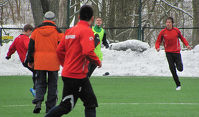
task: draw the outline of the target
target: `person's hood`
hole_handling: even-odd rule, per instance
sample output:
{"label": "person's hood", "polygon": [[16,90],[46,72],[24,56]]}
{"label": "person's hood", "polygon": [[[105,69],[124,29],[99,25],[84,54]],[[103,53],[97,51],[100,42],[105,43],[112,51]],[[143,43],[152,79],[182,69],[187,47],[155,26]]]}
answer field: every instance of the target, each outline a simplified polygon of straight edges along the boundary
{"label": "person's hood", "polygon": [[41,35],[46,36],[52,35],[56,30],[56,27],[54,26],[42,26],[44,27],[40,27],[39,31],[38,31]]}
{"label": "person's hood", "polygon": [[48,36],[54,33],[55,30],[56,32],[56,27],[55,22],[47,20],[43,21],[43,24],[41,26],[40,28],[39,26],[39,31],[38,31],[41,35],[46,36]]}

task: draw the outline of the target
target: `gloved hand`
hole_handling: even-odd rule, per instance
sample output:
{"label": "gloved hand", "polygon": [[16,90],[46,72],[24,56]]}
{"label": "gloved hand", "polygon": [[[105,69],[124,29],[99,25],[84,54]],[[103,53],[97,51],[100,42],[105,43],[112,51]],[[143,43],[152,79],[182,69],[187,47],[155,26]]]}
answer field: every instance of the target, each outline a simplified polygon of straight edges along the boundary
{"label": "gloved hand", "polygon": [[106,49],[110,47],[109,46],[108,44],[104,47],[106,47]]}
{"label": "gloved hand", "polygon": [[8,60],[12,57],[10,56],[9,56],[4,57]]}

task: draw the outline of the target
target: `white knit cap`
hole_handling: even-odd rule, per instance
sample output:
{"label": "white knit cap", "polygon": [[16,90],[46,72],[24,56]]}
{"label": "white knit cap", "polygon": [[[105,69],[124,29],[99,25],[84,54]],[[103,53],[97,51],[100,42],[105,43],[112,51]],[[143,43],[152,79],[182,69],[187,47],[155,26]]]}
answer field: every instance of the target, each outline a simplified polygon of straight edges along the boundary
{"label": "white knit cap", "polygon": [[49,11],[45,13],[44,18],[45,20],[49,20],[54,21],[56,20],[55,14],[51,11]]}

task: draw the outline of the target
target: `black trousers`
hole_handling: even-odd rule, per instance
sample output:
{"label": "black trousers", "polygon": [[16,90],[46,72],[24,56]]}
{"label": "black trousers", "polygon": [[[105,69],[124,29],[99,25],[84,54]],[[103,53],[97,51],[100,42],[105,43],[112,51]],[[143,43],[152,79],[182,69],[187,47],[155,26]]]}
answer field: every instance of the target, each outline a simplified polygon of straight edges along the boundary
{"label": "black trousers", "polygon": [[99,106],[98,105],[96,97],[93,91],[92,87],[88,78],[81,79],[77,79],[71,78],[62,77],[63,83],[64,83],[62,100],[60,104],[54,108],[49,111],[46,115],[45,117],[60,117],[65,114],[69,113],[74,107],[79,97],[82,100],[85,107],[85,117],[96,117],[96,112],[95,108]]}
{"label": "black trousers", "polygon": [[91,63],[89,63],[87,76],[89,79],[96,68],[97,66],[98,65]]}
{"label": "black trousers", "polygon": [[[33,104],[37,104],[38,102],[42,102],[44,99],[46,92],[47,90],[48,92],[47,91],[48,96],[47,94],[46,108],[46,111],[50,110],[51,108],[55,106],[58,98],[57,97],[57,87],[58,75],[58,71],[48,71],[40,70],[36,70],[36,73],[38,76],[36,80],[35,87],[36,85],[36,96],[34,100],[32,102]],[[47,89],[48,87],[48,90]]]}
{"label": "black trousers", "polygon": [[168,53],[167,51],[166,55],[170,70],[172,74],[174,80],[176,84],[176,86],[181,86],[181,84],[179,80],[179,78],[177,74],[176,67],[179,72],[183,71],[183,65],[181,57],[181,54],[179,53]]}
{"label": "black trousers", "polygon": [[33,89],[35,89],[35,85],[36,79],[37,78],[36,71],[32,68],[31,68],[26,64],[28,63],[22,63],[24,67],[25,67],[31,71],[32,73],[33,87]]}

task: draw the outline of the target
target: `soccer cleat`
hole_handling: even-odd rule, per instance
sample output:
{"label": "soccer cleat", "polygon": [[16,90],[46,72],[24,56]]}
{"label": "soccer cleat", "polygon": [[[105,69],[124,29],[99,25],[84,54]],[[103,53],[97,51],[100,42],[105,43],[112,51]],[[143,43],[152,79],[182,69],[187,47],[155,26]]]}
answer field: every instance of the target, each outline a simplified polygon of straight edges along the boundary
{"label": "soccer cleat", "polygon": [[40,113],[41,109],[41,102],[38,102],[35,107],[33,111],[33,113]]}
{"label": "soccer cleat", "polygon": [[36,94],[34,89],[32,88],[30,88],[30,91],[32,94],[34,98]]}
{"label": "soccer cleat", "polygon": [[181,90],[181,86],[179,86],[175,89],[178,91]]}

